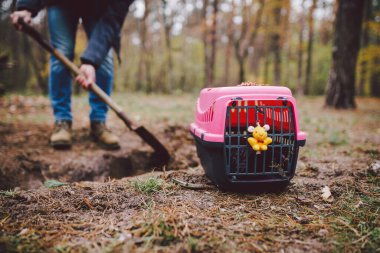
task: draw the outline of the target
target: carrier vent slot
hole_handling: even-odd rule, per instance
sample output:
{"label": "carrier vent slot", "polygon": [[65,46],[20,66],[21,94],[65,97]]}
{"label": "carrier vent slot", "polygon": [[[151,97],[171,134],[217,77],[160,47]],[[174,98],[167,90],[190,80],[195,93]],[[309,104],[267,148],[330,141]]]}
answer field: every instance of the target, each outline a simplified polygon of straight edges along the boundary
{"label": "carrier vent slot", "polygon": [[[296,156],[295,126],[293,110],[291,103],[283,104],[282,101],[274,100],[245,100],[234,104],[230,103],[227,108],[225,127],[225,136],[224,149],[226,173],[233,180],[237,181],[241,180],[243,181],[249,178],[256,179],[262,179],[285,178],[290,176],[294,171]],[[263,151],[259,154],[255,152],[246,140],[253,135],[247,131],[249,126],[256,126],[258,122],[262,126],[267,124],[271,127],[267,134],[273,141],[268,147],[268,151]]]}

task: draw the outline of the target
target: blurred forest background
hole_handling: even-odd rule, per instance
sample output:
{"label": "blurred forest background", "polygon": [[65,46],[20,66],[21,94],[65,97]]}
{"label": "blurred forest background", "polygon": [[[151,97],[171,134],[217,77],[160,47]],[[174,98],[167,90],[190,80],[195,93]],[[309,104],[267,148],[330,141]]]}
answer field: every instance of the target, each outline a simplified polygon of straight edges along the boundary
{"label": "blurred forest background", "polygon": [[[278,84],[288,86],[298,95],[321,95],[327,91],[326,101],[329,105],[329,91],[336,99],[336,94],[347,90],[355,95],[380,96],[380,0],[186,0],[136,0],[131,7],[122,31],[122,62],[115,65],[116,76],[115,89],[121,91],[132,91],[172,93],[198,91],[201,87],[234,85],[243,81],[254,81],[258,83]],[[2,92],[38,92],[47,93],[48,55],[34,42],[14,29],[10,23],[9,15],[14,9],[16,0],[0,0],[1,11],[0,18],[0,80]],[[42,11],[34,20],[34,26],[48,37],[46,12]],[[77,35],[76,62],[86,45],[86,37],[80,24]],[[350,79],[352,86],[344,84],[339,88],[339,72],[344,72],[343,80]],[[335,102],[346,108],[355,107],[354,101]],[[350,66],[339,67],[353,61],[354,70],[350,70]],[[75,92],[80,93],[80,89],[76,87]]]}

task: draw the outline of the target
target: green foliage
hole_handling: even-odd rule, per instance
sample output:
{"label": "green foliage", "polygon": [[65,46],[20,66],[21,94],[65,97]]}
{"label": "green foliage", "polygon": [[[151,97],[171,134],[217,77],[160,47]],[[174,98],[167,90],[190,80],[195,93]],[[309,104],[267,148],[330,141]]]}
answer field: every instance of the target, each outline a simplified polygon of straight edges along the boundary
{"label": "green foliage", "polygon": [[329,74],[331,63],[331,56],[332,56],[331,52],[332,48],[330,42],[326,45],[323,44],[318,42],[314,44],[313,61],[313,65],[311,82],[310,89],[310,94],[315,95],[320,95],[324,94],[327,82],[328,82]]}
{"label": "green foliage", "polygon": [[164,181],[156,177],[151,177],[144,181],[137,180],[132,182],[133,187],[137,190],[145,194],[151,194],[159,191],[163,188],[164,182]]}
{"label": "green foliage", "polygon": [[60,182],[56,180],[47,180],[44,182],[44,186],[48,188],[54,188],[62,186],[67,185],[67,183]]}
{"label": "green foliage", "polygon": [[[147,30],[145,36],[142,36],[142,18],[132,11],[127,18],[122,31],[121,54],[122,61],[115,68],[115,89],[120,90],[134,90],[153,93],[161,92],[165,93],[194,92],[204,87],[205,52],[203,42],[203,25],[208,22],[202,21],[201,8],[194,4],[191,11],[180,1],[172,1],[176,4],[169,4],[166,20],[172,20],[164,27],[160,2],[153,4],[154,8],[149,8],[146,21]],[[305,80],[306,51],[308,26],[307,17],[309,3],[303,12],[298,8],[294,8],[294,1],[286,1],[264,1],[264,12],[263,19],[258,29],[255,42],[246,45],[249,52],[245,65],[246,80],[274,84],[274,75],[273,38],[278,36],[281,62],[281,84],[289,87],[293,90],[297,89],[298,49],[303,48],[303,59],[302,80]],[[10,60],[17,63],[14,68],[3,71],[0,76],[0,83],[3,83],[7,91],[23,91],[28,90],[35,92],[47,87],[48,65],[48,54],[35,43],[22,37],[11,25],[6,16],[11,10],[4,10],[4,17],[0,24],[0,30],[4,36],[0,37],[0,53],[5,53],[10,56]],[[237,1],[233,7],[230,1],[220,1],[221,8],[218,13],[215,73],[215,86],[233,85],[237,82],[239,75],[238,63],[228,30],[232,28],[234,37],[241,30],[242,24],[238,22],[228,23],[232,14],[238,20],[246,15],[248,19],[247,29],[252,29],[259,1],[254,1],[243,8],[244,2]],[[328,1],[322,5],[317,5],[317,11],[325,13],[319,19],[315,18],[311,81],[309,85],[311,95],[319,95],[324,93],[331,63],[331,43],[333,31],[333,3]],[[361,51],[358,62],[367,61],[365,94],[370,94],[370,75],[380,69],[380,65],[374,61],[378,56],[380,50],[378,43],[373,42]],[[80,64],[79,57],[86,47],[87,39],[83,28],[80,24],[76,38],[75,63]],[[380,34],[380,24],[374,19],[366,24],[370,32],[373,39]],[[36,27],[48,38],[46,22],[42,21]],[[301,31],[300,19],[304,19],[303,35],[303,45],[299,45],[299,35]],[[281,9],[280,22],[276,22],[275,9]],[[169,29],[169,38],[165,37],[164,28]],[[240,43],[247,44],[248,39],[243,36]],[[264,73],[265,63],[268,59],[268,72]],[[373,17],[377,16],[378,5],[374,10]],[[228,62],[229,76],[225,76]],[[146,47],[142,48],[144,38]],[[39,20],[44,20],[43,14]],[[210,44],[210,38],[206,38]]]}
{"label": "green foliage", "polygon": [[13,197],[18,193],[14,190],[8,190],[6,191],[0,191],[0,195],[7,197]]}

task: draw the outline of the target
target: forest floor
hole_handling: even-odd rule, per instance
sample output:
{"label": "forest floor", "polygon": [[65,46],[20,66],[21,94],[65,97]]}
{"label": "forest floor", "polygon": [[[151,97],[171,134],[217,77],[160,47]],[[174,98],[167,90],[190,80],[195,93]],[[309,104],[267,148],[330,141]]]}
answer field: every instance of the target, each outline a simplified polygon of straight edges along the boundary
{"label": "forest floor", "polygon": [[[358,109],[349,111],[323,109],[323,97],[305,98],[298,101],[301,128],[308,132],[307,144],[300,152],[296,173],[291,185],[282,193],[248,194],[221,192],[208,181],[198,160],[192,138],[188,131],[188,125],[193,119],[193,108],[195,104],[196,95],[150,96],[139,94],[122,95],[118,93],[115,97],[132,117],[143,123],[169,148],[173,158],[164,171],[156,169],[152,155],[152,150],[137,137],[126,129],[111,112],[109,127],[121,137],[121,151],[103,151],[88,136],[88,108],[85,97],[77,97],[73,99],[74,117],[74,145],[71,150],[57,151],[48,146],[48,137],[51,131],[52,119],[48,100],[44,97],[28,96],[9,96],[0,98],[0,252],[254,252],[355,252],[359,251],[378,252],[380,244],[380,99],[357,98]],[[200,185],[203,189],[188,189],[174,183],[173,178]],[[327,185],[332,195],[325,199],[320,195]]]}

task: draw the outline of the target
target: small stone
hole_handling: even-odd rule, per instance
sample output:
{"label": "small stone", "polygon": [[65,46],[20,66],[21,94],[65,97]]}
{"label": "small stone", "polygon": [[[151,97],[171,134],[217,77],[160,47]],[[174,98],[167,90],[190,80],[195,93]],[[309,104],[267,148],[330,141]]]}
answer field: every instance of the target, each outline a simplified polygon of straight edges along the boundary
{"label": "small stone", "polygon": [[329,234],[329,233],[327,229],[320,229],[318,233],[320,235],[318,236],[325,237]]}
{"label": "small stone", "polygon": [[374,162],[369,166],[368,171],[371,174],[375,176],[379,175],[380,173],[380,161],[376,161]]}
{"label": "small stone", "polygon": [[310,223],[310,219],[307,217],[300,217],[298,221],[299,221],[300,224],[309,224]]}
{"label": "small stone", "polygon": [[364,204],[361,200],[355,205],[355,208],[358,208]]}

